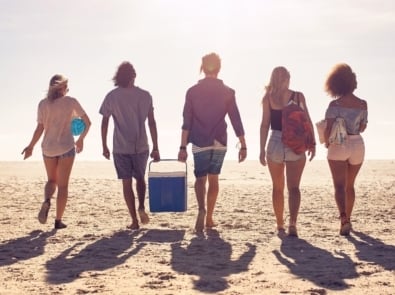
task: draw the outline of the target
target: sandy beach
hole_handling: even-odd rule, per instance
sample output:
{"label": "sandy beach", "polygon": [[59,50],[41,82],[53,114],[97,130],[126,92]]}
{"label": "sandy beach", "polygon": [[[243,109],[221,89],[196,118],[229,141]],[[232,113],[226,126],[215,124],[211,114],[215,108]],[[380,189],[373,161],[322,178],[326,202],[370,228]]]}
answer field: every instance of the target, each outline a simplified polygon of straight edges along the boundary
{"label": "sandy beach", "polygon": [[365,162],[356,183],[356,201],[352,220],[354,230],[349,237],[338,236],[339,223],[330,174],[326,161],[315,160],[306,164],[301,186],[302,201],[298,223],[299,238],[277,236],[271,202],[271,182],[268,170],[255,160],[239,164],[233,161],[226,161],[220,179],[220,192],[215,215],[218,226],[201,236],[194,235],[193,228],[197,210],[193,188],[193,166],[188,162],[188,177],[187,212],[149,213],[151,222],[137,231],[131,231],[126,228],[130,220],[121,192],[121,184],[117,178],[111,161],[80,162],[77,157],[71,177],[69,199],[64,218],[68,229],[53,231],[55,201],[52,206],[47,225],[38,223],[37,216],[43,197],[43,186],[46,180],[43,163],[34,161],[0,162],[0,294],[134,294],[139,295],[164,294],[227,294],[231,295],[256,294],[395,294],[395,160]]}

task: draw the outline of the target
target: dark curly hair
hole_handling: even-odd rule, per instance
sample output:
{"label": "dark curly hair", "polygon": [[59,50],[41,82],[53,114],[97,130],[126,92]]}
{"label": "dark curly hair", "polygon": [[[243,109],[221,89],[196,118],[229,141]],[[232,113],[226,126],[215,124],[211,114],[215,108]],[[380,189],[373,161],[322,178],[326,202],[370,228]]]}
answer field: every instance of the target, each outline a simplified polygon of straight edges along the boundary
{"label": "dark curly hair", "polygon": [[325,84],[325,91],[331,96],[336,98],[342,96],[352,93],[357,87],[357,82],[355,73],[352,70],[350,66],[344,63],[336,65],[329,74]]}
{"label": "dark curly hair", "polygon": [[128,86],[131,81],[135,79],[136,75],[135,69],[131,63],[125,61],[120,64],[118,68],[116,73],[113,78],[114,84],[115,86],[126,87]]}

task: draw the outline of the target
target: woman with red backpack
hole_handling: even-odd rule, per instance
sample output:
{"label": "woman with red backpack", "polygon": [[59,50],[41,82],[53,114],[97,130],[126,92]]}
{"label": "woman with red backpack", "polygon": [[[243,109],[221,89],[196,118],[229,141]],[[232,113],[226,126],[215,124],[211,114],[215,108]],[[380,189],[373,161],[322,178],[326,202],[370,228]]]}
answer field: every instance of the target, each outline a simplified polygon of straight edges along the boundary
{"label": "woman with red backpack", "polygon": [[[305,98],[303,93],[294,91],[289,89],[290,77],[288,70],[284,67],[275,67],[272,72],[269,84],[266,88],[266,92],[262,100],[263,112],[260,130],[260,161],[263,166],[268,165],[273,184],[272,195],[273,207],[276,219],[279,236],[285,233],[284,222],[284,188],[286,183],[289,196],[288,200],[290,217],[288,229],[288,235],[296,237],[298,236],[296,224],[301,200],[301,194],[299,189],[301,178],[306,162],[306,156],[305,152],[307,151],[311,161],[315,155],[315,144],[313,126],[308,111]],[[302,135],[307,133],[307,137],[299,136],[298,132]],[[269,128],[271,130],[269,138]],[[283,132],[286,128],[287,132]],[[291,108],[296,109],[291,111]]]}

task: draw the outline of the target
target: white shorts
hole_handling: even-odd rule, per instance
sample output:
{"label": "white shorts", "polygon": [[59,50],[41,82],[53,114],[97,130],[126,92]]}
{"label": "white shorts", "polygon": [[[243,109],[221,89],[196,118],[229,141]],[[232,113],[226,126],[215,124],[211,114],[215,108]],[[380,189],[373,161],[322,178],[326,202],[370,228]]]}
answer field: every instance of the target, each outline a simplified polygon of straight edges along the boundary
{"label": "white shorts", "polygon": [[330,144],[328,148],[327,159],[337,161],[348,161],[352,165],[358,165],[363,163],[365,152],[365,148],[363,139],[361,135],[348,135],[346,143],[342,145]]}

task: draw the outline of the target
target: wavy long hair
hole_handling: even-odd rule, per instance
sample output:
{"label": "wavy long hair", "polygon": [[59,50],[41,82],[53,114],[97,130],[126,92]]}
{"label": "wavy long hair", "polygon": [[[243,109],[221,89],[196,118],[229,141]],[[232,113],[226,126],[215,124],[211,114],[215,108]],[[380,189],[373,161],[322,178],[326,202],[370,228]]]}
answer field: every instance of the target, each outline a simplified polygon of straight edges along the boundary
{"label": "wavy long hair", "polygon": [[288,89],[290,77],[290,73],[289,72],[285,67],[281,66],[274,68],[271,75],[269,84],[265,87],[266,92],[264,96],[264,97],[269,96],[273,98],[274,100],[279,101],[284,90]]}
{"label": "wavy long hair", "polygon": [[63,97],[65,94],[65,89],[67,89],[68,79],[62,75],[58,74],[56,74],[50,79],[49,88],[47,94],[47,99],[51,101],[53,101],[58,98]]}
{"label": "wavy long hair", "polygon": [[130,62],[125,61],[120,64],[118,68],[116,73],[113,78],[114,84],[115,86],[119,86],[124,88],[128,87],[129,83],[135,79],[136,77],[136,72],[133,66]]}

